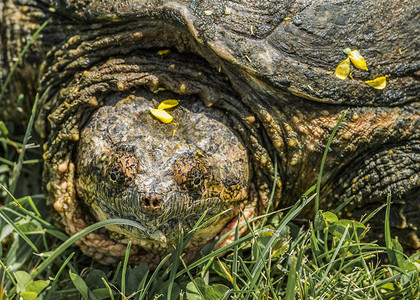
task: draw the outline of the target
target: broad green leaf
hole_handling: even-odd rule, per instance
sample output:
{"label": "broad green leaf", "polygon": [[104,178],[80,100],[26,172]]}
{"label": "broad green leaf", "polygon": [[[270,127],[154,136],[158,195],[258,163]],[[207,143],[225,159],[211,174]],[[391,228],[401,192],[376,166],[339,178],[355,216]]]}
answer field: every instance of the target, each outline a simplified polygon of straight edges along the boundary
{"label": "broad green leaf", "polygon": [[89,299],[88,295],[89,293],[89,289],[84,280],[78,275],[69,271],[70,277],[74,285],[84,299]]}
{"label": "broad green leaf", "polygon": [[[406,271],[414,270],[416,269],[415,265],[405,260],[404,256],[404,252],[403,248],[399,242],[395,239],[391,239],[391,251],[393,252],[392,263],[400,267]],[[391,256],[390,259],[391,261]]]}
{"label": "broad green leaf", "polygon": [[318,210],[315,216],[314,223],[314,229],[317,231],[321,231],[326,228],[326,223],[323,217],[322,210]]}
{"label": "broad green leaf", "polygon": [[[168,290],[170,282],[168,281],[167,281],[157,290],[156,294],[158,295],[162,295],[161,298],[162,299],[168,299]],[[178,299],[181,292],[181,289],[179,285],[175,282],[172,283],[171,295],[170,299],[172,300]]]}
{"label": "broad green leaf", "polygon": [[135,267],[128,272],[126,291],[128,295],[132,294],[133,292],[137,292],[138,290],[144,288],[139,286],[142,282],[144,283],[146,279],[149,272],[149,268],[145,265],[141,265]]}
{"label": "broad green leaf", "polygon": [[213,300],[218,300],[223,298],[223,297],[229,289],[227,286],[220,284],[216,284],[206,288],[206,296],[205,294],[206,299]]}
{"label": "broad green leaf", "polygon": [[25,300],[35,300],[40,293],[41,293],[43,289],[47,287],[49,283],[50,282],[42,280],[38,280],[31,283],[27,286],[25,291],[21,292],[20,297],[20,299]]}
{"label": "broad green leaf", "polygon": [[4,220],[0,219],[0,241],[2,241],[3,240],[13,232],[13,227],[5,222]]}
{"label": "broad green leaf", "polygon": [[[254,243],[252,247],[252,251],[253,255],[254,258],[258,257],[258,246],[259,248],[260,249],[264,249],[270,241],[273,236],[273,232],[266,230],[260,233]],[[283,246],[283,245],[282,241],[288,237],[289,229],[287,226],[281,232],[274,243],[271,245],[272,249],[271,253],[277,252],[277,254],[279,254],[278,250]]]}
{"label": "broad green leaf", "polygon": [[35,292],[29,291],[25,291],[20,293],[20,297],[19,300],[35,300],[37,298],[38,294]]}
{"label": "broad green leaf", "polygon": [[333,224],[338,221],[338,217],[333,213],[328,211],[322,214],[324,220],[328,227],[329,226]]}
{"label": "broad green leaf", "polygon": [[27,286],[33,282],[33,280],[30,274],[24,271],[19,270],[19,271],[14,272],[15,277],[17,282],[17,288],[18,292],[20,292],[25,291]]}
{"label": "broad green leaf", "polygon": [[[8,266],[11,272],[13,272],[20,269],[29,258],[33,256],[33,250],[20,236],[16,236],[16,237],[13,241],[11,246],[8,250],[4,263]],[[33,236],[29,238],[37,244],[41,241],[41,238]]]}
{"label": "broad green leaf", "polygon": [[360,236],[363,232],[365,230],[365,226],[361,223],[356,221],[343,219],[339,220],[332,225],[329,230],[330,233],[339,238],[343,237],[342,236],[346,231],[347,226],[349,226],[348,233],[350,234],[345,238],[350,239],[353,234],[353,228],[352,223],[355,223],[355,227],[357,232],[357,235]]}
{"label": "broad green leaf", "polygon": [[328,211],[326,212],[321,211],[323,210],[319,210],[316,215],[315,218],[314,224],[315,230],[320,231],[328,227],[332,226],[334,223],[338,221],[338,217],[333,213]]}
{"label": "broad green leaf", "polygon": [[102,278],[108,279],[106,275],[103,271],[99,270],[93,270],[87,274],[84,280],[87,286],[92,290],[100,288],[103,288],[104,286],[102,279]]}
{"label": "broad green leaf", "polygon": [[[95,296],[97,300],[105,299],[109,299],[110,295],[109,289],[106,287],[104,288],[100,288],[92,290],[93,295]],[[114,296],[118,294],[117,293],[116,291],[112,291],[112,292]],[[128,297],[128,294],[127,295]]]}
{"label": "broad green leaf", "polygon": [[193,280],[195,281],[194,282],[190,282],[187,284],[186,291],[186,295],[188,300],[205,300],[204,296],[205,294],[205,282],[197,278]]}
{"label": "broad green leaf", "polygon": [[195,278],[194,281],[187,284],[186,293],[188,300],[218,300],[223,298],[223,297],[229,289],[228,287],[220,284],[212,285],[206,285],[202,278]]}
{"label": "broad green leaf", "polygon": [[48,286],[49,282],[44,280],[36,280],[31,283],[26,287],[26,291],[30,291],[35,292],[39,294],[42,290]]}
{"label": "broad green leaf", "polygon": [[16,224],[19,229],[22,232],[27,235],[32,234],[40,234],[44,233],[42,226],[37,222],[28,218],[24,218],[26,219],[21,220],[18,222]]}

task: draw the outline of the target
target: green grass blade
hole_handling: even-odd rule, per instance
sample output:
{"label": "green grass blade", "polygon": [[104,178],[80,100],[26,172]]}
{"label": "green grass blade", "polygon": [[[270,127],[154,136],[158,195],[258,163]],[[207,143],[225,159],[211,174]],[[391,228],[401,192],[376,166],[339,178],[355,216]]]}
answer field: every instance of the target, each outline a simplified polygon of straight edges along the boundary
{"label": "green grass blade", "polygon": [[320,189],[322,180],[322,176],[325,163],[328,152],[333,139],[340,125],[346,114],[346,112],[343,112],[333,130],[328,140],[321,162],[320,170],[318,176],[318,178],[316,186],[316,196],[314,208],[315,208],[314,215],[315,216],[319,209],[319,205]]}
{"label": "green grass blade", "polygon": [[150,287],[154,279],[157,277],[160,270],[166,262],[172,255],[172,253],[170,253],[161,261],[153,273],[146,286],[141,294],[140,294],[138,299],[140,300],[144,299],[146,294]]}
{"label": "green grass blade", "polygon": [[11,161],[4,158],[0,157],[0,162],[13,167],[15,164],[15,163]]}
{"label": "green grass blade", "polygon": [[388,205],[386,204],[385,204],[381,205],[381,206],[377,208],[373,211],[365,218],[360,222],[363,224],[365,224],[374,216],[381,210]]}
{"label": "green grass blade", "polygon": [[73,257],[75,254],[75,252],[74,252],[69,255],[69,256],[64,262],[60,268],[57,273],[52,280],[52,282],[50,290],[48,292],[46,299],[50,299],[51,298],[51,294],[54,290],[55,287],[57,283],[57,281],[62,272],[68,263]]}
{"label": "green grass blade", "polygon": [[342,203],[332,211],[334,212],[332,213],[336,214],[338,213],[354,199],[354,196],[351,196]]}
{"label": "green grass blade", "polygon": [[[12,175],[12,181],[11,185],[9,189],[11,194],[15,194],[14,193],[17,183],[21,170],[23,162],[27,144],[30,136],[35,118],[35,115],[39,96],[38,92],[35,97],[35,100],[33,105],[30,119],[24,136],[23,145],[19,154],[18,160],[15,166],[14,167]],[[9,196],[6,200],[6,204],[10,201],[10,197]]]}
{"label": "green grass blade", "polygon": [[[238,245],[235,245],[234,247],[232,267],[232,284],[235,290],[237,290],[240,288],[237,286],[238,268]],[[240,214],[238,217],[237,224],[235,228],[235,241],[239,239],[239,228]]]}
{"label": "green grass blade", "polygon": [[107,289],[110,296],[111,300],[114,300],[114,296],[111,288],[105,278],[101,278],[103,282]]}
{"label": "green grass blade", "polygon": [[298,260],[296,256],[293,255],[292,257],[292,261],[290,269],[288,273],[288,277],[286,290],[286,294],[285,299],[288,300],[294,300],[295,298],[295,290],[297,273],[296,270],[297,260]]}
{"label": "green grass blade", "polygon": [[173,253],[173,260],[170,273],[167,298],[169,300],[171,299],[172,290],[176,275],[179,263],[180,258],[185,245],[183,239],[183,232],[181,231],[178,237],[177,247],[176,248]]}
{"label": "green grass blade", "polygon": [[145,286],[148,275],[150,271],[151,270],[147,270],[145,274],[140,282],[138,286],[137,291],[141,291],[141,290],[145,289]]}
{"label": "green grass blade", "polygon": [[0,260],[0,264],[5,271],[6,273],[9,277],[14,286],[18,285],[17,284],[17,283],[12,275],[9,271],[7,267],[4,264],[2,260]]}
{"label": "green grass blade", "polygon": [[[263,252],[258,242],[253,245],[256,247],[259,258],[264,258],[261,260],[267,277],[270,277],[270,271],[268,267],[267,266],[267,261],[266,257],[263,257],[265,252],[267,256],[272,248],[272,244],[270,244],[270,242],[265,246]],[[242,212],[243,217],[247,225],[249,231],[253,237],[254,241],[258,241],[256,240],[258,239],[248,221],[246,217]],[[269,280],[268,285],[269,283],[269,288],[272,292],[273,296],[275,300],[277,299],[277,297],[272,286],[272,284]],[[270,260],[268,263],[270,264]]]}
{"label": "green grass blade", "polygon": [[[252,280],[252,275],[249,269],[246,265],[242,257],[238,256],[239,264],[240,262],[241,269],[246,277],[247,280],[250,281]],[[244,285],[245,285],[249,286],[247,282],[245,281],[243,281]],[[240,277],[237,278],[241,279]]]}
{"label": "green grass blade", "polygon": [[4,210],[0,209],[0,217],[4,219],[7,223],[13,227],[14,229],[19,235],[35,252],[39,252],[39,251],[35,245],[32,242],[26,235],[25,233],[21,231],[19,227],[17,227],[13,220],[8,217],[3,211]]}
{"label": "green grass blade", "polygon": [[[187,266],[185,262],[182,258],[182,256],[180,259],[184,267],[184,269],[185,269],[190,280],[195,286],[202,299],[205,299],[204,295],[202,295],[201,290],[197,285],[192,275],[189,271]],[[169,300],[170,300],[169,296],[168,299]]]}
{"label": "green grass blade", "polygon": [[[59,231],[51,224],[40,217],[40,214],[32,200],[28,195],[28,200],[30,204],[33,208],[36,213],[36,214],[33,213],[24,208],[20,203],[10,192],[4,185],[0,183],[0,185],[8,194],[14,202],[16,204],[16,208],[20,211],[29,216],[35,220],[46,226],[45,230],[54,236],[64,241],[68,239],[68,236],[63,233]],[[5,211],[9,211],[14,214],[17,214],[17,211],[11,209],[7,207],[5,207],[1,208]],[[24,199],[27,198],[27,197],[22,198]]]}
{"label": "green grass blade", "polygon": [[32,272],[32,278],[34,279],[46,268],[60,255],[69,247],[75,242],[84,236],[98,229],[106,226],[115,225],[126,225],[134,227],[143,230],[144,228],[136,222],[130,220],[124,219],[108,219],[110,220],[105,220],[91,225],[76,234],[72,236],[66,241],[62,244],[43,262],[35,269]]}
{"label": "green grass blade", "polygon": [[131,240],[127,245],[125,255],[122,271],[121,284],[121,291],[124,296],[126,293],[126,274],[128,262],[131,246]]}
{"label": "green grass blade", "polygon": [[[294,206],[286,215],[281,221],[278,227],[272,237],[267,244],[261,256],[256,263],[253,268],[252,275],[252,280],[250,284],[250,289],[253,290],[258,280],[261,275],[261,272],[264,266],[263,262],[266,258],[269,250],[272,245],[286,225],[299,214],[302,210],[315,196],[315,194],[306,200],[299,200]],[[245,299],[249,299],[249,294],[248,294]]]}
{"label": "green grass blade", "polygon": [[390,224],[390,213],[391,199],[391,195],[388,195],[387,199],[387,203],[385,221],[385,240],[387,253],[391,264],[400,268],[403,270],[405,269],[404,266],[403,257],[404,255],[403,250],[401,246],[397,240],[392,239],[391,235]]}
{"label": "green grass blade", "polygon": [[320,282],[319,281],[319,286],[323,286],[322,285],[326,278],[332,266],[335,261],[335,259],[337,256],[348,233],[349,227],[349,225],[347,225],[345,230],[335,250],[333,255],[330,260],[326,269],[325,272],[324,272]]}
{"label": "green grass blade", "polygon": [[[188,270],[190,270],[206,262],[210,259],[220,255],[232,248],[236,245],[239,245],[252,239],[252,235],[248,235],[244,237],[243,237],[238,240],[231,243],[215,250],[201,258],[193,262],[188,266]],[[182,270],[177,273],[177,278],[186,273],[186,270]]]}
{"label": "green grass blade", "polygon": [[38,36],[40,33],[51,20],[52,19],[48,19],[38,28],[27,43],[22,51],[19,55],[16,61],[12,67],[12,68],[8,74],[0,91],[0,105],[1,103],[3,98],[6,90],[6,88],[10,81],[12,77],[12,76],[23,57],[29,48],[30,46]]}
{"label": "green grass blade", "polygon": [[110,283],[115,285],[116,284],[117,284],[119,273],[121,269],[122,264],[121,260],[116,267],[115,270],[113,277],[110,281]]}
{"label": "green grass blade", "polygon": [[[33,201],[33,200],[31,196],[28,196],[24,198],[28,199],[27,200],[29,204],[35,213],[36,218],[37,217],[41,217],[41,215],[34,202]],[[22,202],[23,198],[22,200],[19,202]]]}

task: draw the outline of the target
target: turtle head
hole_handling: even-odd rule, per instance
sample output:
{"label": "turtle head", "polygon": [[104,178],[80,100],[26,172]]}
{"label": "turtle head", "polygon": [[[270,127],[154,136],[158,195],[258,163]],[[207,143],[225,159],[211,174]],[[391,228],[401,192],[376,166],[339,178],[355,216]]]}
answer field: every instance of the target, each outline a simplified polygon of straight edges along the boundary
{"label": "turtle head", "polygon": [[244,206],[247,200],[250,172],[247,152],[241,140],[233,130],[229,120],[224,112],[204,106],[202,102],[189,96],[180,100],[180,105],[169,112],[174,118],[173,122],[166,124],[151,115],[150,108],[157,107],[160,101],[156,100],[151,101],[139,95],[131,95],[122,99],[121,95],[117,94],[106,100],[107,104],[98,109],[85,125],[82,131],[77,157],[77,193],[97,220],[116,218],[130,219],[138,223],[142,229],[122,226],[107,228],[114,232],[113,238],[124,241],[131,240],[145,248],[156,248],[156,243],[175,242],[180,231],[189,232],[205,212],[207,220],[217,215],[203,230],[199,230],[195,236],[196,240],[204,243],[216,235]]}

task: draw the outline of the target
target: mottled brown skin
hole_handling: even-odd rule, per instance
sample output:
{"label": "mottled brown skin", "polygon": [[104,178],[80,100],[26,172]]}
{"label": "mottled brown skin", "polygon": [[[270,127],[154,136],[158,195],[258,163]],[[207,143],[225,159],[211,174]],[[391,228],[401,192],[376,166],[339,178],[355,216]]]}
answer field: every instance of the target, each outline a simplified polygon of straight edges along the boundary
{"label": "mottled brown skin", "polygon": [[[8,0],[3,4],[0,22],[6,25],[2,33],[1,60],[6,63],[2,69],[3,79],[14,53],[10,36],[16,36],[19,41],[33,32],[32,24],[38,24],[49,17],[53,18],[19,70],[30,69],[28,81],[37,83],[41,98],[37,128],[46,140],[44,181],[48,198],[54,205],[67,232],[74,234],[100,217],[94,207],[89,215],[84,208],[93,205],[83,195],[85,191],[80,182],[85,178],[100,178],[84,176],[86,170],[77,166],[90,117],[110,103],[130,97],[152,107],[165,98],[183,98],[226,112],[227,124],[238,135],[238,143],[246,148],[250,166],[250,181],[243,207],[249,216],[259,214],[266,206],[275,176],[274,158],[277,157],[277,177],[274,208],[292,205],[316,180],[322,155],[331,132],[342,113],[346,115],[332,144],[325,165],[321,198],[321,208],[335,207],[353,195],[355,200],[346,208],[345,216],[357,219],[384,203],[388,194],[392,194],[393,206],[391,221],[393,231],[407,247],[419,248],[420,178],[420,63],[418,55],[419,33],[418,1],[256,1],[244,3],[212,0],[202,1],[54,1],[40,0],[28,1],[28,7],[19,6],[17,0]],[[129,190],[137,180],[142,168],[134,162],[144,154],[124,145],[111,134],[103,132],[97,136],[109,142],[104,167],[110,179],[107,183]],[[128,232],[109,234],[105,232],[93,233],[79,242],[83,250],[102,262],[112,262],[123,255]],[[196,155],[185,158],[185,151],[168,153],[172,163],[166,166],[172,177],[162,180],[180,189],[190,185],[194,174],[207,174],[208,168]],[[351,79],[341,81],[332,73],[345,56],[341,50],[348,47],[359,50],[368,63],[368,71],[353,69]],[[165,245],[156,244],[156,234],[132,250],[132,261],[156,264],[160,257],[153,252],[163,249]],[[148,191],[141,203],[148,214],[158,213],[165,205],[165,201]],[[387,75],[387,87],[383,90],[374,90],[363,81]],[[371,221],[374,237],[383,232],[383,215]],[[150,136],[158,136],[160,122],[155,120],[143,129]],[[204,243],[217,235],[220,227],[208,230],[196,244]],[[119,174],[115,183],[111,182],[111,171]],[[171,53],[161,56],[157,50],[169,49]],[[114,127],[130,119],[115,119]],[[18,84],[9,88],[9,95],[14,95]],[[98,124],[106,124],[106,118],[98,118]],[[176,230],[163,236],[176,237]],[[191,133],[185,133],[179,137],[186,140]],[[165,94],[155,93],[161,88],[166,89]],[[158,144],[168,139],[159,138],[154,143]],[[314,214],[308,206],[306,216]],[[123,106],[116,113],[125,111]],[[232,228],[230,223],[223,228]],[[148,176],[159,176],[152,172]]]}
{"label": "mottled brown skin", "polygon": [[105,105],[100,108],[90,117],[81,133],[76,160],[76,187],[78,198],[82,200],[97,220],[104,220],[114,218],[124,218],[133,220],[144,226],[144,231],[129,227],[112,227],[108,229],[119,234],[112,237],[127,244],[130,239],[134,244],[162,256],[173,250],[177,242],[180,227],[187,234],[206,211],[207,216],[205,220],[222,213],[194,235],[186,250],[196,249],[210,240],[237,215],[248,206],[255,206],[248,197],[249,185],[249,164],[246,149],[239,138],[231,128],[229,120],[223,111],[205,107],[196,99],[186,96],[179,96],[180,105],[171,111],[175,124],[163,124],[151,115],[149,109],[158,106],[159,100],[150,101],[140,95],[165,99],[165,95],[154,95],[149,92],[138,92],[125,98],[118,94],[105,99]]}

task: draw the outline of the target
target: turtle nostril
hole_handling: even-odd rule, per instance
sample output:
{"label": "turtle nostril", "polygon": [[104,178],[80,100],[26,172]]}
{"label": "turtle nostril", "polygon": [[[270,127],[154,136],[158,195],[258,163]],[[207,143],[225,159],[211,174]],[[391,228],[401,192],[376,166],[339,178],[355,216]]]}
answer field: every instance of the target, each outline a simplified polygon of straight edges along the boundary
{"label": "turtle nostril", "polygon": [[142,200],[143,208],[149,211],[155,211],[159,210],[162,206],[162,201],[160,197],[153,196],[151,197],[144,197]]}
{"label": "turtle nostril", "polygon": [[150,200],[147,198],[145,198],[144,201],[145,206],[148,206],[146,207],[150,206]]}

